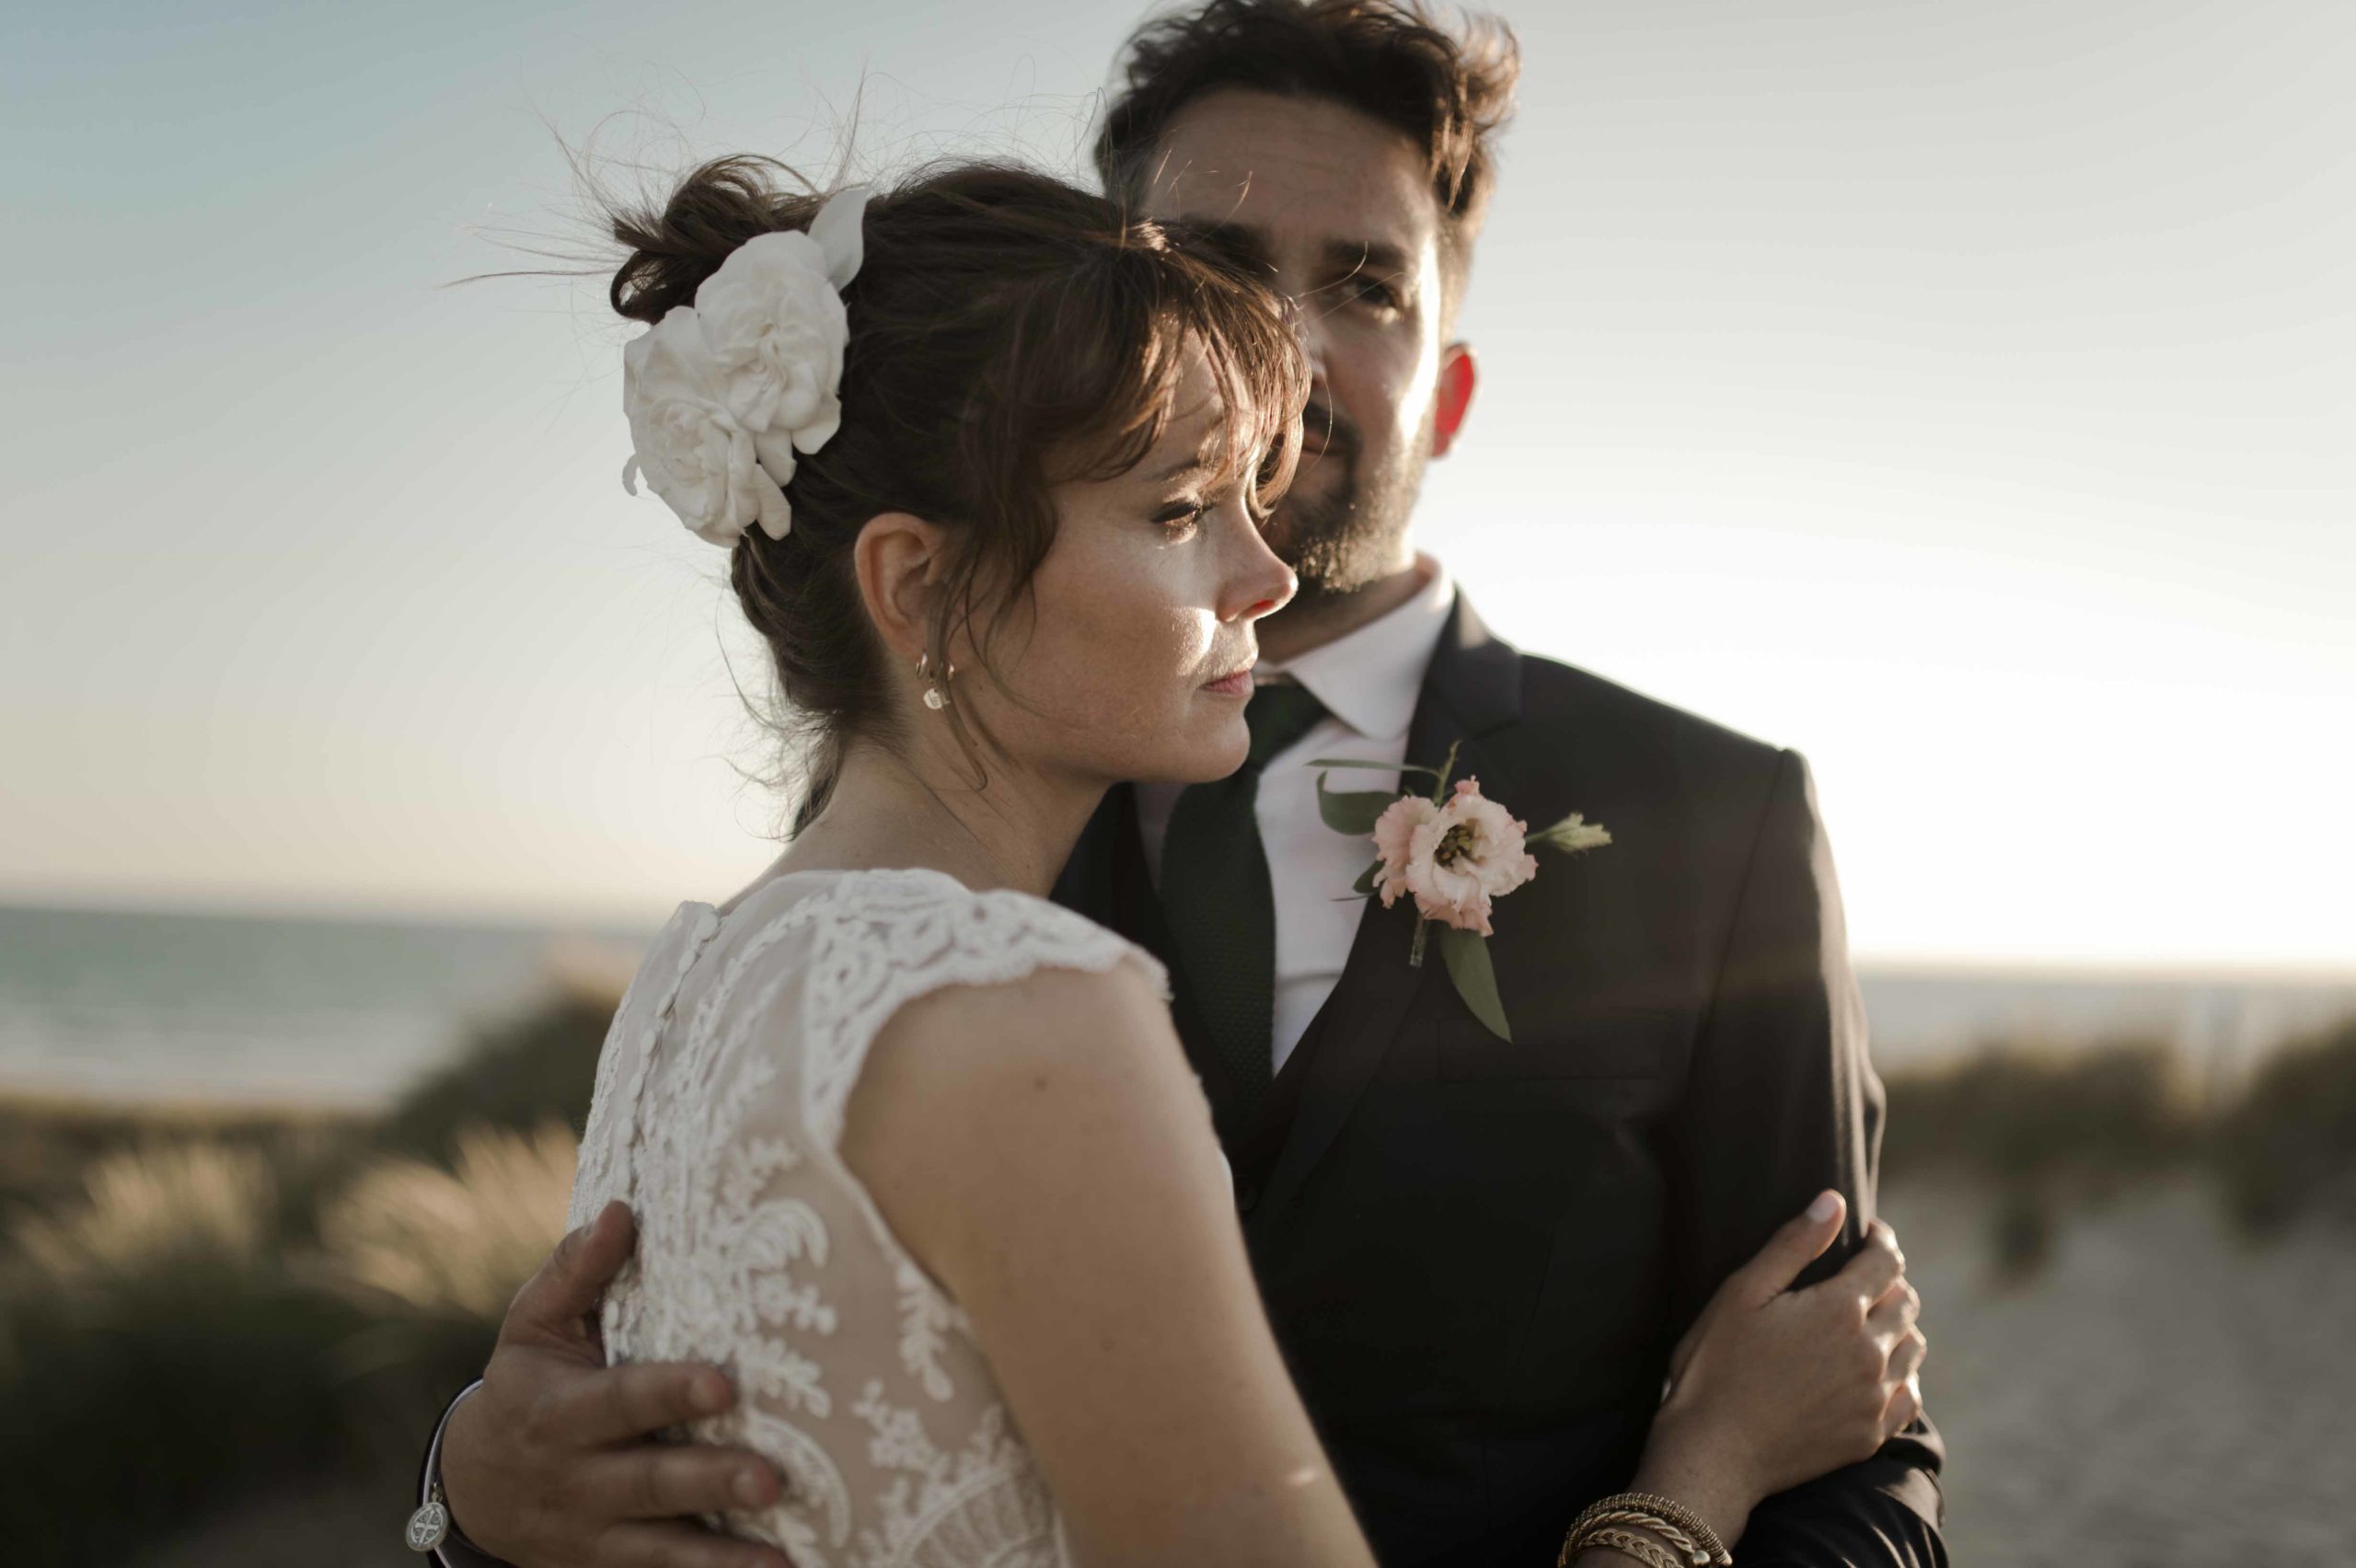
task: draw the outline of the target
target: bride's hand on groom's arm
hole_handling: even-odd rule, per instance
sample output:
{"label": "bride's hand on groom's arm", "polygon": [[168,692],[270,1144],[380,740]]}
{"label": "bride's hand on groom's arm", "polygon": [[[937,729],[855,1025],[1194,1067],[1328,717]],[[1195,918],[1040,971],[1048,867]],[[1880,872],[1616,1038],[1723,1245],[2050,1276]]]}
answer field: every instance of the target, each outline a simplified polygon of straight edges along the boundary
{"label": "bride's hand on groom's arm", "polygon": [[1919,1304],[1890,1228],[1877,1220],[1854,1257],[1829,1280],[1796,1289],[1793,1282],[1840,1234],[1846,1205],[1835,1193],[1785,1225],[1751,1261],[1726,1279],[1672,1355],[1669,1392],[1656,1419],[1635,1488],[1668,1495],[1700,1513],[1731,1546],[1761,1500],[1870,1456],[1921,1412],[1918,1370],[1927,1344],[1916,1323]]}
{"label": "bride's hand on groom's arm", "polygon": [[596,1317],[599,1299],[634,1246],[634,1221],[618,1202],[564,1239],[512,1302],[480,1386],[453,1411],[442,1444],[441,1476],[453,1523],[476,1546],[519,1568],[792,1568],[787,1557],[771,1548],[722,1538],[693,1521],[699,1515],[767,1504],[779,1494],[780,1479],[759,1457],[733,1449],[660,1444],[653,1436],[667,1427],[727,1408],[733,1392],[716,1368],[688,1365],[606,1366]]}

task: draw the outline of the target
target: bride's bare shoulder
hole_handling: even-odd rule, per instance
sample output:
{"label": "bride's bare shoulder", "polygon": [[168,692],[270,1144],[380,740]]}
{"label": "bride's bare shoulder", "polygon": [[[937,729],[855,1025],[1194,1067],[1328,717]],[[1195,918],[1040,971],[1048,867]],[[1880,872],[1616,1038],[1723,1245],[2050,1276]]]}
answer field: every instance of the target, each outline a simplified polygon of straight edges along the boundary
{"label": "bride's bare shoulder", "polygon": [[892,1090],[918,1077],[931,1089],[974,1092],[1033,1083],[1039,1078],[1081,1079],[1138,1070],[1180,1050],[1156,979],[1141,962],[1121,961],[1103,968],[1040,967],[1020,977],[999,983],[942,986],[902,1006],[874,1038],[863,1085]]}
{"label": "bride's bare shoulder", "polygon": [[1124,961],[1105,969],[1045,968],[1006,984],[946,986],[904,1007],[879,1035],[849,1105],[841,1155],[921,1262],[954,1286],[979,1260],[974,1249],[997,1244],[1027,1216],[1048,1214],[1122,1164],[1142,1159],[1176,1175],[1191,1172],[1209,1196],[1225,1190],[1207,1102],[1180,1046],[1154,978],[1139,964]]}

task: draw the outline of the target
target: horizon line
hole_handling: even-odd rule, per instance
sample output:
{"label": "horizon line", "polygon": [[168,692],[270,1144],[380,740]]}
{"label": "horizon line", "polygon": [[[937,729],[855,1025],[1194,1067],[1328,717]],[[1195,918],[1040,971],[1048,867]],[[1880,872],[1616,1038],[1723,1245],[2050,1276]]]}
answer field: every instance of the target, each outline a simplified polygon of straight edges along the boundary
{"label": "horizon line", "polygon": [[[366,904],[333,897],[237,898],[189,894],[110,898],[105,893],[0,886],[0,911],[37,914],[174,917],[201,919],[327,922],[352,926],[387,925],[613,934],[622,928],[642,927],[650,937],[679,900],[591,905],[564,914],[545,904],[473,905],[398,900]],[[2356,962],[2341,964],[2298,959],[2223,960],[2163,953],[2132,956],[2005,952],[1938,952],[1895,949],[1852,951],[1853,965],[1874,977],[1959,978],[2004,974],[2014,977],[2200,985],[2263,983],[2323,986],[2356,986]]]}

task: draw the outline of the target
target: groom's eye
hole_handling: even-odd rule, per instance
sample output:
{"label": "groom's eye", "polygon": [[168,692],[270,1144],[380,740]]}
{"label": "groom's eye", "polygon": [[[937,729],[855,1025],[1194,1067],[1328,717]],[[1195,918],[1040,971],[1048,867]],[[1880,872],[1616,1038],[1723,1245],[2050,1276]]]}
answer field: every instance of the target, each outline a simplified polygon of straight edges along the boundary
{"label": "groom's eye", "polygon": [[1346,300],[1384,311],[1397,311],[1403,307],[1403,300],[1398,286],[1385,279],[1358,275],[1343,280],[1335,288]]}

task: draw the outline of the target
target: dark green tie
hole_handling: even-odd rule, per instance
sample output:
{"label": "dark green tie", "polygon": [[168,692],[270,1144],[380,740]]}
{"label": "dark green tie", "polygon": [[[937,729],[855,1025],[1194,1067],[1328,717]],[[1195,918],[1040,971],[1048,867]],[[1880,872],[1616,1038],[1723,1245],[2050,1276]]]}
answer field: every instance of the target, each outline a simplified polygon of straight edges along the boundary
{"label": "dark green tie", "polygon": [[1261,775],[1269,760],[1301,739],[1327,712],[1312,693],[1295,684],[1271,684],[1256,688],[1246,708],[1251,737],[1248,760],[1227,778],[1185,788],[1174,805],[1164,841],[1161,894],[1180,967],[1199,1004],[1214,1054],[1228,1070],[1232,1101],[1222,1120],[1236,1133],[1252,1126],[1272,1081],[1275,919],[1270,873],[1254,812]]}

